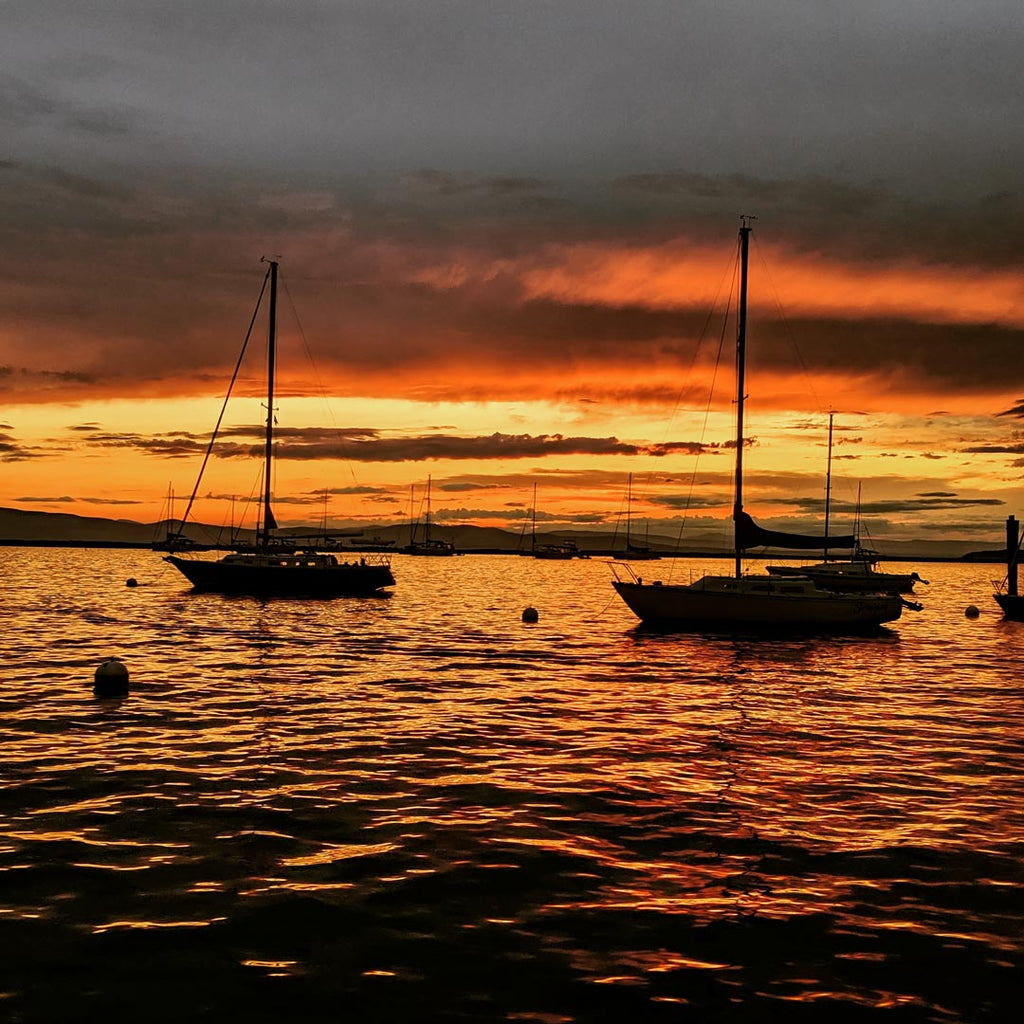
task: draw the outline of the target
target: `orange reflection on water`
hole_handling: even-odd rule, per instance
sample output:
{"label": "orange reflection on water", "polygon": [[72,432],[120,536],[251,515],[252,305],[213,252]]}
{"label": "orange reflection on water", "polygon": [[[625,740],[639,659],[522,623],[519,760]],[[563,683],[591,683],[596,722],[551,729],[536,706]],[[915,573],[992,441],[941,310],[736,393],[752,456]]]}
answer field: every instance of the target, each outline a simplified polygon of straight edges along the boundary
{"label": "orange reflection on water", "polygon": [[298,867],[330,864],[338,861],[366,856],[381,855],[388,853],[398,848],[397,844],[391,843],[368,844],[370,845],[346,844],[326,847],[315,853],[303,856],[282,859],[281,866],[286,867]]}
{"label": "orange reflection on water", "polygon": [[217,916],[202,920],[146,921],[120,920],[94,926],[89,930],[93,934],[101,934],[115,930],[141,930],[174,929],[182,928],[189,929],[206,928],[213,924],[227,920],[227,916]]}

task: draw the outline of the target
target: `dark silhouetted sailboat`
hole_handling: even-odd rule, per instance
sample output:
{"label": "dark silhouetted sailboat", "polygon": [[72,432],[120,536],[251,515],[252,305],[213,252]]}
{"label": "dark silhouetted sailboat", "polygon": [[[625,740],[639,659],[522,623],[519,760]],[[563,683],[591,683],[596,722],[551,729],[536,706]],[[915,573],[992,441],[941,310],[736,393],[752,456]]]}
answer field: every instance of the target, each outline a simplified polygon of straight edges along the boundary
{"label": "dark silhouetted sailboat", "polygon": [[[829,549],[825,548],[823,561],[809,565],[793,566],[769,565],[766,572],[779,576],[807,576],[822,589],[849,592],[910,594],[917,582],[927,585],[928,581],[921,578],[917,572],[895,573],[878,569],[879,554],[861,546],[860,493],[858,488],[857,515],[854,527],[852,552],[845,558],[829,557]],[[826,540],[829,532],[831,503],[831,471],[834,419],[834,414],[830,413],[829,420],[824,529]]]}
{"label": "dark silhouetted sailboat", "polygon": [[403,553],[418,556],[453,556],[457,553],[454,542],[431,536],[431,479],[428,475],[426,494],[424,520],[422,526],[422,535],[418,536],[417,521],[413,520],[410,525],[410,543],[401,549]]}
{"label": "dark silhouetted sailboat", "polygon": [[570,539],[559,541],[538,542],[536,530],[537,496],[537,483],[533,487],[533,501],[531,511],[531,541],[529,554],[535,558],[545,560],[571,560],[579,556],[580,552],[575,542]]}
{"label": "dark silhouetted sailboat", "polygon": [[[257,314],[269,284],[267,398],[262,514],[258,523],[254,543],[236,546],[233,552],[216,561],[170,554],[165,559],[187,578],[196,590],[256,596],[311,597],[362,596],[375,594],[395,584],[388,555],[373,554],[348,560],[317,549],[323,535],[280,535],[272,509],[271,490],[273,458],[274,396],[276,357],[278,262],[271,259],[257,305]],[[220,425],[218,421],[179,531],[183,529],[194,501]],[[243,347],[243,355],[256,319],[255,313]],[[236,382],[238,366],[230,384]]]}
{"label": "dark silhouetted sailboat", "polygon": [[847,632],[863,631],[900,618],[904,603],[898,595],[850,594],[821,589],[808,577],[776,578],[769,575],[743,575],[743,553],[752,547],[767,546],[803,549],[818,549],[851,546],[852,538],[813,537],[763,530],[743,509],[743,462],[748,258],[751,217],[742,217],[739,235],[740,263],[740,290],[736,354],[736,455],[733,516],[735,569],[733,575],[707,575],[691,584],[673,584],[642,579],[626,565],[620,567],[612,586],[631,610],[645,623],[676,628],[705,626],[754,629],[766,627]]}
{"label": "dark silhouetted sailboat", "polygon": [[1006,555],[1007,575],[993,597],[1002,610],[1006,619],[1017,621],[1024,621],[1024,596],[1019,593],[1018,571],[1019,567],[1021,542],[1020,525],[1015,516],[1009,516],[1006,522]]}
{"label": "dark silhouetted sailboat", "polygon": [[625,549],[614,553],[613,557],[622,561],[656,560],[662,556],[648,545],[639,545],[632,542],[631,531],[632,483],[632,473],[628,473],[625,519]]}

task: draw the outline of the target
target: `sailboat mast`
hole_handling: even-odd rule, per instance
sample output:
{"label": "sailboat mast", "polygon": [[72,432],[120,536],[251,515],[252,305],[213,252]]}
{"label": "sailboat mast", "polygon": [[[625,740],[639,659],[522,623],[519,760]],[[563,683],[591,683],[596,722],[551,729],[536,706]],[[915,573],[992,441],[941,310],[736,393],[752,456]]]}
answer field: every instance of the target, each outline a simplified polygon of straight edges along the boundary
{"label": "sailboat mast", "polygon": [[259,545],[265,552],[269,546],[270,530],[274,521],[271,505],[272,460],[274,408],[274,382],[276,355],[276,319],[278,263],[270,259],[270,281],[268,343],[268,387],[265,456],[263,527]]}
{"label": "sailboat mast", "polygon": [[536,515],[537,493],[537,483],[533,484],[533,497],[531,513],[531,552],[535,552],[536,546]]}
{"label": "sailboat mast", "polygon": [[749,239],[752,216],[741,215],[740,239],[741,261],[740,290],[736,353],[737,408],[736,427],[736,458],[734,492],[734,543],[735,575],[738,579],[742,574],[742,554],[740,545],[738,525],[743,508],[742,483],[744,431],[745,367],[747,294]]}
{"label": "sailboat mast", "polygon": [[859,481],[858,486],[856,511],[854,523],[854,536],[855,540],[854,557],[862,557],[862,552],[860,543],[861,529],[861,491],[862,485]]}
{"label": "sailboat mast", "polygon": [[426,505],[424,529],[424,542],[428,543],[430,539],[431,511],[431,505],[430,501],[431,493],[431,478],[429,474],[426,493]]}
{"label": "sailboat mast", "polygon": [[834,413],[830,412],[829,419],[828,447],[825,504],[824,527],[824,548],[823,557],[826,562],[828,558],[828,546],[830,514],[831,480],[831,470],[833,439],[833,427]]}
{"label": "sailboat mast", "polygon": [[630,548],[630,532],[631,494],[631,485],[632,475],[630,471],[627,478],[626,524],[626,551],[629,552]]}

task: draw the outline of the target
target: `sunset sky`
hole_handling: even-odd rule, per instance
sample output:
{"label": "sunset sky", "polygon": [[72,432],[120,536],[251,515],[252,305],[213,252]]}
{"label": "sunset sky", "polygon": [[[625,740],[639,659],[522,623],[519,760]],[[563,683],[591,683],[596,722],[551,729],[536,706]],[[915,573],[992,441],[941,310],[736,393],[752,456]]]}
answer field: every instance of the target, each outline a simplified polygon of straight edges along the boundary
{"label": "sunset sky", "polygon": [[[215,3],[0,1],[0,176],[0,506],[155,521],[168,493],[189,494],[260,290],[265,254],[282,260],[277,513],[281,525],[320,521],[359,526],[405,521],[429,474],[437,520],[519,528],[538,485],[538,522],[551,528],[615,523],[633,474],[633,514],[661,532],[722,527],[730,514],[733,419],[732,328],[715,371],[741,213],[757,215],[751,253],[747,508],[766,526],[812,528],[822,519],[828,414],[835,413],[834,522],[850,517],[859,491],[872,540],[998,540],[1007,513],[1024,514],[1024,93],[1020,72],[1024,27],[1019,0],[633,0],[219,0]],[[258,486],[262,366],[255,346],[195,517],[219,524]]]}

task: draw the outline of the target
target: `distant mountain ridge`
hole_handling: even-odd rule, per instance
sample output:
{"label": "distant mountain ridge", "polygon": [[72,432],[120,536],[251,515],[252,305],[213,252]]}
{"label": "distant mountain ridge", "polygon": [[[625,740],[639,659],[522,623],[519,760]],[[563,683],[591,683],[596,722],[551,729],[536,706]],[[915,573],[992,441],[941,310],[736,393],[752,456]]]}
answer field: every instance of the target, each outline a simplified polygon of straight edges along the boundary
{"label": "distant mountain ridge", "polygon": [[[148,547],[166,537],[168,524],[164,521],[147,524],[127,519],[115,519],[0,507],[0,545],[51,544]],[[453,540],[460,552],[486,551],[509,552],[529,549],[529,538],[520,531],[466,525],[450,526],[443,523],[434,523],[435,534],[447,540]],[[981,560],[977,539],[971,541],[884,541],[883,560],[957,560],[966,556]],[[609,553],[613,543],[612,531],[557,529],[538,533],[537,541],[546,543],[571,537],[584,552]],[[345,545],[356,548],[377,538],[395,542],[396,549],[408,540],[409,524],[367,525],[361,537],[348,537]],[[705,533],[691,536],[679,552],[726,556],[732,553],[721,538]],[[228,531],[219,527],[189,523],[185,529],[186,536],[201,544],[227,543]],[[661,553],[676,552],[675,539],[653,534],[644,542]],[[993,549],[984,552],[987,560],[998,561],[999,550],[994,541]],[[280,532],[309,532],[309,527]],[[243,539],[251,539],[251,531],[242,531]],[[773,556],[795,558],[800,556],[787,553]],[[998,526],[994,523],[993,535],[998,537]]]}
{"label": "distant mountain ridge", "polygon": [[6,508],[0,508],[0,543],[24,542],[117,543],[132,545],[149,545],[156,539],[155,526],[124,519],[111,519],[81,516],[68,513],[56,513]]}

